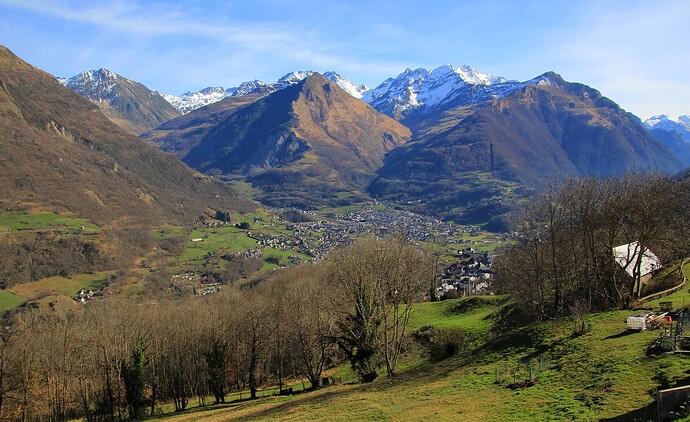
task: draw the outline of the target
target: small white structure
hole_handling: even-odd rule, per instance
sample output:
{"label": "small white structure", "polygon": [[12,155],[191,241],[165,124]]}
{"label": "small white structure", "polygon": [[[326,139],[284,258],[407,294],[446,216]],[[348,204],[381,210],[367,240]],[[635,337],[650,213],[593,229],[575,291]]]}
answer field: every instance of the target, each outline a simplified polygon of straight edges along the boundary
{"label": "small white structure", "polygon": [[632,316],[626,318],[626,324],[627,330],[634,331],[642,331],[646,330],[646,317],[642,316]]}
{"label": "small white structure", "polygon": [[[640,243],[636,241],[628,244],[621,245],[613,248],[613,254],[616,261],[631,277],[634,277],[637,263],[640,253],[643,248]],[[644,248],[639,266],[638,273],[643,285],[651,276],[652,272],[662,267],[659,259],[651,250]]]}

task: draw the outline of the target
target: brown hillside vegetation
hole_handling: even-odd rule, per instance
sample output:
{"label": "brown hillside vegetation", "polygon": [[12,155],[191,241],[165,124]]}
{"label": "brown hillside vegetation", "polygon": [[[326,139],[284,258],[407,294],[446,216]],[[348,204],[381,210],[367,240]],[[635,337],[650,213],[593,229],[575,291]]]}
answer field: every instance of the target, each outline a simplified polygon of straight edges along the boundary
{"label": "brown hillside vegetation", "polygon": [[228,185],[192,170],[175,158],[125,132],[103,116],[96,105],[63,86],[52,76],[27,64],[4,47],[0,48],[0,211],[31,212],[35,211],[64,213],[90,220],[103,230],[88,234],[15,230],[4,235],[0,253],[0,286],[5,287],[41,278],[82,272],[121,269],[153,246],[148,228],[166,223],[188,224],[198,216],[211,210],[236,211],[254,209],[253,203],[235,193]]}
{"label": "brown hillside vegetation", "polygon": [[171,153],[182,159],[207,136],[209,131],[229,118],[240,108],[259,99],[260,95],[249,94],[243,96],[229,97],[217,102],[213,103],[171,120],[148,132],[141,134],[140,138],[150,142],[167,152]]}
{"label": "brown hillside vegetation", "polygon": [[246,208],[251,206],[247,201],[236,196],[230,187],[194,172],[174,158],[124,132],[103,116],[95,105],[58,83],[52,76],[29,65],[2,46],[0,50],[0,126],[2,135],[0,163],[2,174],[0,181],[0,206],[6,210],[33,210],[70,211],[87,218],[101,226],[111,225],[119,221],[138,224],[155,224],[186,221],[210,208]]}
{"label": "brown hillside vegetation", "polygon": [[275,205],[317,206],[338,204],[342,196],[365,196],[361,193],[373,178],[376,170],[382,164],[384,154],[410,139],[410,131],[404,126],[351,96],[319,74],[314,74],[303,81],[239,108],[237,103],[224,102],[232,108],[217,113],[204,109],[172,121],[143,137],[153,141],[164,150],[174,152],[187,164],[205,173],[227,177],[245,177],[263,191],[262,201]]}

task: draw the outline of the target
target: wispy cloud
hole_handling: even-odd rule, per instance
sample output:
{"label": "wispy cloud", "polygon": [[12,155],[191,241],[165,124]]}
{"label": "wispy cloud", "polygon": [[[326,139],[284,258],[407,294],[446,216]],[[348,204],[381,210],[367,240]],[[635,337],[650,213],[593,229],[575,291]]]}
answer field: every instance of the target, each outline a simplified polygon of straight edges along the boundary
{"label": "wispy cloud", "polygon": [[[660,112],[680,113],[682,106],[690,110],[690,103],[679,103],[679,96],[690,98],[690,84],[676,81],[683,80],[688,81],[687,70],[690,66],[690,60],[685,52],[687,47],[687,20],[690,15],[690,2],[667,0],[654,2],[642,2],[638,1],[624,2],[626,7],[621,7],[621,2],[602,1],[583,9],[576,25],[561,34],[555,41],[549,54],[571,72],[573,78],[594,86],[623,105],[634,109],[643,117]],[[668,110],[651,110],[652,104],[645,106],[644,96],[648,98],[659,97],[667,101]]]}
{"label": "wispy cloud", "polygon": [[295,33],[295,28],[279,23],[244,23],[237,21],[200,22],[195,20],[182,8],[166,4],[127,2],[105,2],[94,5],[84,5],[84,2],[77,2],[78,6],[68,2],[42,0],[27,2],[12,0],[1,0],[0,4],[52,16],[58,18],[97,26],[124,33],[145,36],[176,35],[189,35],[212,38],[228,42],[235,42],[247,47],[263,47],[275,43],[287,43],[297,41],[298,37]]}
{"label": "wispy cloud", "polygon": [[[312,22],[309,27],[286,21],[244,21],[227,15],[210,17],[205,13],[194,14],[194,10],[168,4],[132,1],[96,2],[89,4],[64,0],[38,0],[34,1],[0,0],[0,5],[43,15],[48,17],[91,26],[111,39],[124,36],[135,39],[128,54],[132,56],[138,53],[148,62],[144,49],[150,45],[150,51],[160,46],[160,39],[169,39],[174,51],[156,52],[156,62],[179,73],[184,69],[184,75],[168,75],[180,83],[198,76],[205,77],[211,74],[225,74],[225,81],[243,72],[238,66],[243,66],[246,74],[250,68],[260,76],[263,70],[279,61],[286,62],[286,66],[294,66],[320,70],[337,70],[341,72],[361,72],[366,69],[376,74],[391,70],[399,71],[401,66],[384,61],[361,59],[354,55],[348,55],[348,46],[341,41],[335,41],[329,35],[328,28],[320,27]],[[391,36],[400,31],[391,26],[381,25],[379,31],[387,31]],[[127,53],[112,51],[122,61],[127,59]],[[210,66],[224,69],[209,69]],[[150,73],[153,69],[142,71]],[[213,60],[210,64],[204,60]]]}

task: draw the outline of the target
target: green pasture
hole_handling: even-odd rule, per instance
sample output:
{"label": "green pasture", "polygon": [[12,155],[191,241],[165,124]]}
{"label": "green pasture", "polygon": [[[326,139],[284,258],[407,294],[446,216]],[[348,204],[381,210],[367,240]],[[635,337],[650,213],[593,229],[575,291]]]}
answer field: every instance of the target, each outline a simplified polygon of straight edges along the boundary
{"label": "green pasture", "polygon": [[80,230],[84,226],[84,230],[93,231],[99,230],[99,227],[85,219],[73,217],[68,215],[51,213],[30,213],[30,214],[14,212],[0,213],[0,231],[23,230],[34,229],[32,230],[45,229],[61,229]]}
{"label": "green pasture", "polygon": [[13,309],[20,305],[24,302],[24,298],[8,290],[0,290],[0,311],[4,311],[8,310]]}
{"label": "green pasture", "polygon": [[[239,251],[257,247],[257,240],[247,237],[247,230],[243,230],[230,226],[222,226],[224,227],[196,229],[191,232],[188,237],[189,241],[186,249],[179,258],[181,261],[186,262],[200,259],[208,253],[223,249],[229,249]],[[195,241],[197,238],[202,240]]]}

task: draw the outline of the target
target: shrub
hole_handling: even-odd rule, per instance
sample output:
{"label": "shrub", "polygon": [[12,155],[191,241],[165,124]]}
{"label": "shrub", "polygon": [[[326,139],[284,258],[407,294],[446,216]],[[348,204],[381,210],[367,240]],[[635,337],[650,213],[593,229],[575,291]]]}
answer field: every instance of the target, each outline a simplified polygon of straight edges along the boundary
{"label": "shrub", "polygon": [[419,329],[412,334],[415,341],[424,347],[429,355],[430,360],[436,362],[449,358],[466,348],[468,343],[467,338],[463,330],[459,329],[438,329],[430,326],[426,326]]}

